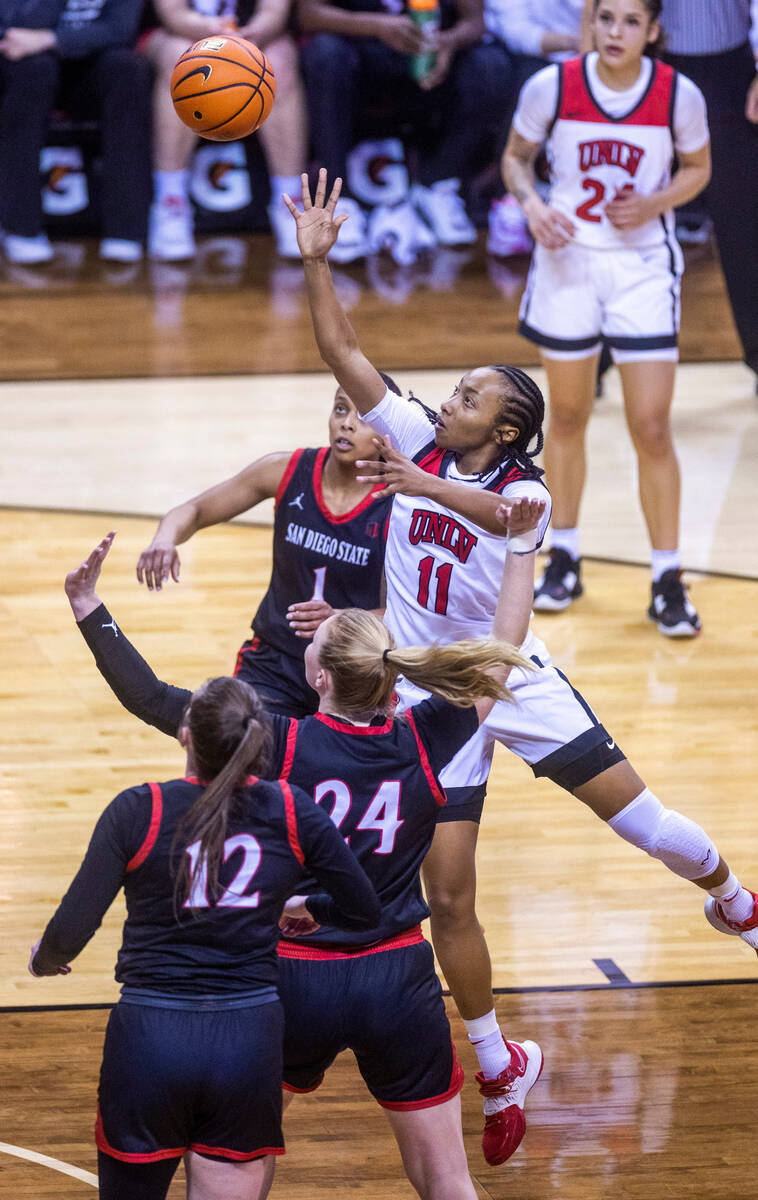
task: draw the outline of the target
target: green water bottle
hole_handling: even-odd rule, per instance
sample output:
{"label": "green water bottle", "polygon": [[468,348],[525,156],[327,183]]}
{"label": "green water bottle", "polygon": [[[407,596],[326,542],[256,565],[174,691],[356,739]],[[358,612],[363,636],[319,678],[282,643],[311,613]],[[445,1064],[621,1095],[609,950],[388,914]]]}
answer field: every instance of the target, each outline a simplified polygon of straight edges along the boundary
{"label": "green water bottle", "polygon": [[[439,0],[408,0],[408,14],[421,30],[425,40],[431,43],[434,35],[440,30],[440,9]],[[417,82],[422,81],[432,70],[436,64],[437,56],[436,50],[430,49],[410,56],[410,62],[409,69],[411,77]]]}

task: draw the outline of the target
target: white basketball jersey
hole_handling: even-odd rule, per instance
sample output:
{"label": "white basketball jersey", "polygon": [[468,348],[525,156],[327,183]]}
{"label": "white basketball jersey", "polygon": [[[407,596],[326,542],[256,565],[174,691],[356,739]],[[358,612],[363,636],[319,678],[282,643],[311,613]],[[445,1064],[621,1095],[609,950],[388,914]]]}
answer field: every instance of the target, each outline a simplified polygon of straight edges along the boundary
{"label": "white basketball jersey", "polygon": [[[423,497],[411,497],[397,494],[394,498],[389,527],[385,560],[387,599],[385,621],[400,646],[428,645],[436,641],[444,644],[461,639],[490,635],[503,572],[507,542],[505,537],[490,534],[453,511]],[[445,474],[451,454],[430,445],[428,452],[415,458],[420,466],[434,474]],[[513,464],[487,486],[501,495],[509,486],[525,479],[524,473]],[[549,499],[545,488],[539,481],[530,480],[530,485]]]}
{"label": "white basketball jersey", "polygon": [[646,195],[662,189],[670,179],[674,147],[672,127],[677,74],[669,65],[653,62],[649,83],[639,102],[625,116],[613,117],[601,107],[592,94],[587,68],[587,55],[559,65],[560,79],[556,113],[546,146],[551,172],[550,204],[565,214],[576,226],[575,243],[594,248],[642,248],[662,244],[673,231],[673,216],[670,212],[633,230],[619,231],[613,227],[605,214],[605,204],[622,192],[633,191]]}

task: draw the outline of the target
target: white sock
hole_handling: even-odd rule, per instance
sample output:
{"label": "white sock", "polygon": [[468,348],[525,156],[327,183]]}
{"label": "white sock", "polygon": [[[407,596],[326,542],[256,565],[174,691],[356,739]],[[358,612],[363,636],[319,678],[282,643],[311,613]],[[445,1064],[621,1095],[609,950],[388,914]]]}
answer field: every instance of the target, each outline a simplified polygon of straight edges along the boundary
{"label": "white sock", "polygon": [[551,548],[565,550],[574,560],[578,559],[580,555],[579,548],[579,530],[576,528],[557,529],[553,528],[551,536]]}
{"label": "white sock", "polygon": [[161,202],[168,197],[187,198],[189,173],[187,169],[170,171],[155,170],[153,174],[154,192],[154,198],[156,202]]}
{"label": "white sock", "polygon": [[720,907],[726,917],[733,922],[743,922],[752,916],[754,902],[752,894],[744,888],[734,874],[731,871],[726,881],[722,884],[709,889],[709,894],[719,900]]}
{"label": "white sock", "polygon": [[494,1079],[509,1066],[511,1055],[506,1045],[493,1008],[490,1012],[479,1018],[464,1021],[468,1036],[476,1053],[482,1073],[486,1079]]}
{"label": "white sock", "polygon": [[271,177],[271,204],[282,204],[281,196],[285,193],[295,200],[299,199],[301,192],[301,181],[299,175],[275,175]]}
{"label": "white sock", "polygon": [[681,558],[679,549],[671,550],[659,550],[651,549],[651,569],[653,582],[657,583],[665,572],[673,569],[678,571],[681,567]]}

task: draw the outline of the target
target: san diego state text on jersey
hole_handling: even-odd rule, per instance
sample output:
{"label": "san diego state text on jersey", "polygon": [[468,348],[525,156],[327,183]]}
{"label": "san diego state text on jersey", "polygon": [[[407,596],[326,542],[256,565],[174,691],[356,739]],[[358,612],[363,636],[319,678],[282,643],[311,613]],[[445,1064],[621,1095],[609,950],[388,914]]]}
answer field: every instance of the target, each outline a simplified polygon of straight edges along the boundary
{"label": "san diego state text on jersey", "polygon": [[252,622],[254,633],[264,642],[293,657],[302,659],[307,642],[293,633],[286,619],[287,610],[292,604],[313,599],[324,600],[334,608],[355,607],[373,609],[380,607],[386,532],[392,498],[377,501],[371,492],[351,510],[343,514],[334,514],[328,508],[323,498],[322,475],[329,448],[297,450],[290,459],[276,496],[273,545],[273,566],[270,584]]}

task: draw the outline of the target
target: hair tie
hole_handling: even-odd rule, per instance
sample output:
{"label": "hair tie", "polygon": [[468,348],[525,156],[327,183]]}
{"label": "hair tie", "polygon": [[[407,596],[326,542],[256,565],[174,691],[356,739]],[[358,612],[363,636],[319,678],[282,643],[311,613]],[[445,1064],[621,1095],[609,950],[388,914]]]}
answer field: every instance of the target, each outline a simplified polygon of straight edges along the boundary
{"label": "hair tie", "polygon": [[384,663],[388,663],[388,657],[391,651],[391,648],[386,648],[382,654],[382,659]]}
{"label": "hair tie", "polygon": [[242,724],[244,729],[247,730],[251,722],[254,718],[253,714],[248,714],[243,720]]}

